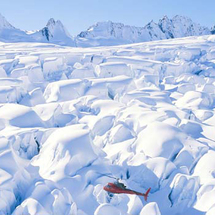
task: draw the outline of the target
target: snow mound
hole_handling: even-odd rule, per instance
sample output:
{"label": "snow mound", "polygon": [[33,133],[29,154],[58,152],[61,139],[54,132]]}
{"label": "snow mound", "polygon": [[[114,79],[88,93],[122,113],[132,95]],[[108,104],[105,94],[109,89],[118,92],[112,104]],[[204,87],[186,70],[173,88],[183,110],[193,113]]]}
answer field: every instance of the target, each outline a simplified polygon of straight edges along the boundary
{"label": "snow mound", "polygon": [[[89,144],[90,138],[89,130],[84,129],[85,125],[73,125],[54,131],[50,136],[44,144],[39,156],[34,162],[34,165],[40,166],[40,174],[46,177],[58,180],[59,177],[63,178],[67,175],[75,175],[78,170],[88,165],[94,161],[97,157],[95,153],[91,144]],[[46,164],[39,162],[44,159],[39,157],[44,157],[46,160]],[[69,135],[64,135],[67,133]]]}
{"label": "snow mound", "polygon": [[152,203],[147,204],[141,211],[140,215],[151,215],[149,214],[157,215],[161,215],[161,214],[159,210],[158,205],[154,202],[150,202]]}
{"label": "snow mound", "polygon": [[[183,146],[180,139],[180,131],[176,128],[167,124],[159,122],[154,122],[150,124],[144,129],[144,130],[140,132],[137,140],[136,145],[137,146],[136,151],[137,153],[142,151],[145,154],[150,157],[163,157],[172,160],[174,159]],[[155,136],[153,131],[157,131]]]}
{"label": "snow mound", "polygon": [[43,127],[45,126],[39,116],[30,108],[22,105],[14,104],[6,104],[0,107],[0,119],[4,121],[5,122],[7,126],[14,126],[23,128],[32,127]]}

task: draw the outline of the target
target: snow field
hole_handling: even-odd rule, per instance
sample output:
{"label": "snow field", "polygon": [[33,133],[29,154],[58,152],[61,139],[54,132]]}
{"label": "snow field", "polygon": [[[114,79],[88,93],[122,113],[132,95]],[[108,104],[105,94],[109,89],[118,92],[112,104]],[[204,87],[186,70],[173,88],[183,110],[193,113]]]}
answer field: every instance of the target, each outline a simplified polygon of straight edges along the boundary
{"label": "snow field", "polygon": [[[214,214],[215,172],[215,142],[214,131],[215,123],[214,116],[215,81],[214,76],[215,60],[214,50],[215,40],[213,36],[204,36],[120,46],[92,48],[73,48],[36,43],[1,43],[0,77],[0,214],[25,214],[36,215],[40,214],[97,215],[115,214],[120,215],[176,215],[180,214],[197,215],[210,215]],[[123,194],[111,196],[102,189],[107,182],[112,182],[118,177],[128,188],[143,192],[152,187],[147,203],[142,197]]]}

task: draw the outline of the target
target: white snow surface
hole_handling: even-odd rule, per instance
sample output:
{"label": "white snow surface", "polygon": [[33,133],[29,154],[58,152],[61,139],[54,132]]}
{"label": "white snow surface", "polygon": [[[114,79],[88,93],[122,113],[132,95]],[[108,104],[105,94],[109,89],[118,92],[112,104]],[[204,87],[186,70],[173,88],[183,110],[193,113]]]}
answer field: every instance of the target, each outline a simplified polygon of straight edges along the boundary
{"label": "white snow surface", "polygon": [[[75,48],[43,43],[0,43],[0,214],[25,215],[111,215],[211,215],[215,213],[214,197],[215,193],[215,101],[215,36],[202,36],[117,46],[90,48]],[[141,196],[122,194],[109,195],[103,188],[108,182],[114,182],[116,177],[129,188],[144,193],[151,186],[147,203]]]}

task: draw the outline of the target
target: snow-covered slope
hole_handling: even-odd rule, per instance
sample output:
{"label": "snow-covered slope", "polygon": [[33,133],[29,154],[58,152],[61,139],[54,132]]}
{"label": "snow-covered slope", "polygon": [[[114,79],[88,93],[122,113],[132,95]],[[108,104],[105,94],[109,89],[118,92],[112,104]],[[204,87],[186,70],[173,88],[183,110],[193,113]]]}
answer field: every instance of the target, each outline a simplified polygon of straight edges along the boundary
{"label": "snow-covered slope", "polygon": [[32,41],[24,31],[18,29],[13,26],[0,14],[0,41],[7,42],[13,42],[28,41]]}
{"label": "snow-covered slope", "polygon": [[[215,124],[215,36],[192,37],[112,47],[76,48],[40,43],[0,43],[0,214],[21,215],[19,214],[40,215],[64,214],[69,215],[153,215],[209,215],[214,214],[215,174],[215,138],[214,134]],[[143,192],[152,187],[147,203],[143,197],[125,194],[111,195],[102,189],[109,182],[114,182],[118,177],[128,188]]]}
{"label": "snow-covered slope", "polygon": [[6,17],[3,17],[0,13],[0,28],[3,29],[14,29],[14,27],[4,18]]}

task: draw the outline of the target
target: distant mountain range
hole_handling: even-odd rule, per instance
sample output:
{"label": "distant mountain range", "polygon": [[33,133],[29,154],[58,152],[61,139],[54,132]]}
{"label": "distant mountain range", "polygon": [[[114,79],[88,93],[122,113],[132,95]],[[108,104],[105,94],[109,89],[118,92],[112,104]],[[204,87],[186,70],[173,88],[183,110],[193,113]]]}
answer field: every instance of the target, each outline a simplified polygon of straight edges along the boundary
{"label": "distant mountain range", "polygon": [[18,29],[13,26],[0,14],[0,41],[5,42],[35,42],[52,43],[62,45],[83,47],[117,45],[150,41],[184,37],[193,36],[199,36],[204,35],[215,34],[215,27],[210,29],[195,23],[189,18],[182,16],[175,16],[171,19],[165,16],[156,23],[152,21],[148,23],[145,27],[137,27],[133,26],[125,25],[121,23],[115,23],[110,21],[104,22],[99,22],[74,37],[71,36],[61,21],[55,21],[54,19],[50,19],[47,24],[43,29],[31,32],[25,31]]}

